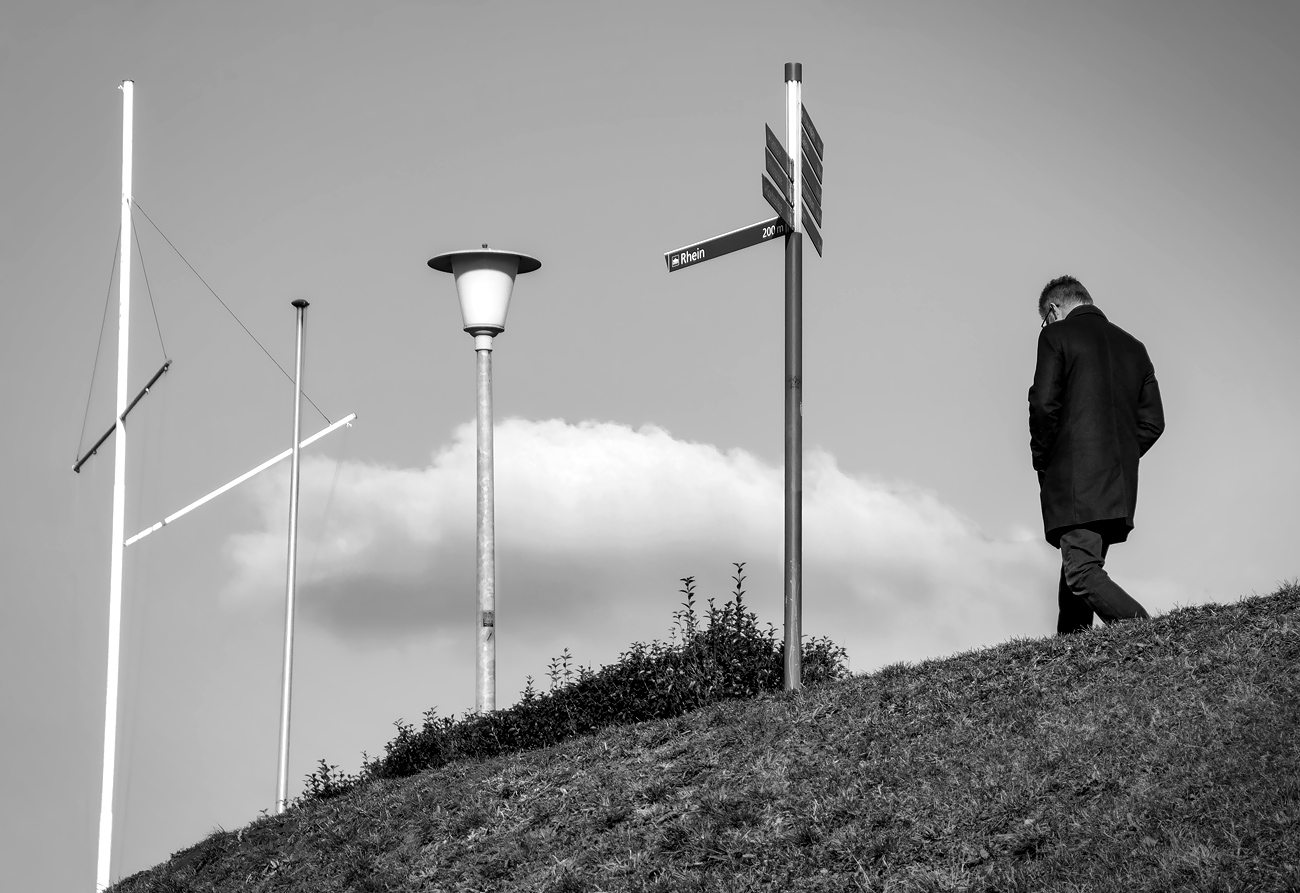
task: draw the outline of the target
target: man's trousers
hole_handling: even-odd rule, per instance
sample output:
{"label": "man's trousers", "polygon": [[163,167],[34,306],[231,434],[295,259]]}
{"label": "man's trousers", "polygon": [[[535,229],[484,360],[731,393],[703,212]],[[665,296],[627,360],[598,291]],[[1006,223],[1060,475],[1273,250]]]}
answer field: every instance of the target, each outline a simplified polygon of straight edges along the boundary
{"label": "man's trousers", "polygon": [[1121,620],[1149,617],[1144,608],[1111,579],[1103,567],[1109,544],[1101,532],[1083,526],[1066,531],[1061,537],[1062,568],[1058,591],[1059,611],[1057,633],[1063,635],[1091,628],[1095,614],[1108,624]]}

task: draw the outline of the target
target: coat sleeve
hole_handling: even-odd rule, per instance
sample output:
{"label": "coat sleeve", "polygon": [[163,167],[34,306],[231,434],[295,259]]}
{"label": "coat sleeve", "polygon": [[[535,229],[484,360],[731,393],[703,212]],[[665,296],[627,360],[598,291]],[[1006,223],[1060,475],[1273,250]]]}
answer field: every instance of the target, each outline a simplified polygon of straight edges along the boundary
{"label": "coat sleeve", "polygon": [[1163,409],[1158,384],[1153,369],[1150,369],[1145,378],[1139,396],[1137,421],[1139,440],[1139,456],[1144,455],[1161,435],[1164,429]]}
{"label": "coat sleeve", "polygon": [[1059,423],[1064,369],[1063,356],[1058,346],[1052,343],[1045,328],[1040,334],[1037,349],[1037,361],[1033,384],[1029,391],[1029,413],[1030,443],[1033,466],[1036,471],[1042,472],[1046,469],[1055,447]]}

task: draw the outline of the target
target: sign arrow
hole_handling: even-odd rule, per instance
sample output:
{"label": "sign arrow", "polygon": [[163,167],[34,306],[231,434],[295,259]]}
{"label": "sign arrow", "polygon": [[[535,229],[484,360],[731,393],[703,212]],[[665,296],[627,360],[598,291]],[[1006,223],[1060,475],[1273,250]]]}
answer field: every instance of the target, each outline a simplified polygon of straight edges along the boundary
{"label": "sign arrow", "polygon": [[665,261],[669,272],[675,271],[785,235],[790,230],[785,220],[777,217],[737,229],[665,254]]}
{"label": "sign arrow", "polygon": [[766,176],[762,176],[762,188],[763,196],[786,224],[790,229],[794,229],[794,213],[792,205],[787,201],[781,191],[769,181]]}
{"label": "sign arrow", "polygon": [[815,174],[808,160],[809,155],[804,155],[801,161],[801,167],[803,174],[802,182],[803,188],[803,195],[806,196],[811,193],[816,201],[820,203],[822,199],[822,186],[819,179]]}
{"label": "sign arrow", "polygon": [[806,107],[801,104],[801,114],[803,131],[807,134],[812,147],[818,156],[819,160],[824,159],[824,143],[812,121]]}
{"label": "sign arrow", "polygon": [[821,159],[814,150],[812,143],[806,130],[801,130],[801,134],[802,158],[808,161],[818,181],[823,183],[823,163]]}
{"label": "sign arrow", "polygon": [[764,152],[766,169],[774,184],[778,186],[788,202],[793,205],[794,197],[792,181],[779,161],[768,150]]}
{"label": "sign arrow", "polygon": [[769,126],[765,125],[765,141],[767,149],[786,172],[788,179],[792,181],[794,174],[794,167],[791,159],[779,140],[771,130]]}
{"label": "sign arrow", "polygon": [[[819,197],[820,191],[819,187],[815,189],[810,185],[813,181],[806,177],[803,181],[802,197],[803,199],[803,207],[806,211],[810,211],[818,226],[822,226],[822,210]],[[813,195],[815,191],[818,195]]]}
{"label": "sign arrow", "polygon": [[805,234],[809,237],[817,251],[819,256],[823,256],[823,242],[822,237],[817,228],[808,214],[807,206],[803,208],[802,220]]}

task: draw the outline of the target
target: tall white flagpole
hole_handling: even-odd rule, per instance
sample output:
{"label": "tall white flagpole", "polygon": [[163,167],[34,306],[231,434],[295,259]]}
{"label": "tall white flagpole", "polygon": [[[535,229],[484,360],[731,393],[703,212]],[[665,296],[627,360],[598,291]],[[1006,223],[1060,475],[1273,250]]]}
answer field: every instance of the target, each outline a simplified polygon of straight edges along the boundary
{"label": "tall white flagpole", "polygon": [[294,614],[296,594],[296,576],[301,427],[301,383],[303,368],[303,350],[305,309],[309,306],[307,301],[299,299],[291,303],[297,310],[297,354],[295,380],[294,424],[291,469],[285,635],[283,655],[282,694],[277,775],[276,814],[283,813],[287,807],[287,782],[290,736],[291,691],[293,654]]}
{"label": "tall white flagpole", "polygon": [[119,677],[124,541],[125,484],[127,433],[123,417],[127,409],[131,232],[133,125],[133,80],[124,80],[120,87],[123,93],[121,226],[115,434],[110,586],[103,764],[96,890],[103,890],[109,886],[112,855],[112,819]]}

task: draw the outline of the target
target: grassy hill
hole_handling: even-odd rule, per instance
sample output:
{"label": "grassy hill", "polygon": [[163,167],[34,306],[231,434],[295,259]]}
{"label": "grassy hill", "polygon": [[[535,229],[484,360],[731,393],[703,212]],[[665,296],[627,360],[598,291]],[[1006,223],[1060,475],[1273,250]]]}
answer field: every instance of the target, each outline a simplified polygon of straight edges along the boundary
{"label": "grassy hill", "polygon": [[729,701],[673,719],[613,728],[543,750],[448,765],[407,778],[369,783],[336,799],[312,802],[232,832],[221,832],[114,887],[112,891],[543,891],[812,890],[915,891],[1300,891],[1300,586],[1289,584],[1270,596],[1180,610],[1154,620],[1098,630],[1072,637],[1026,640],[913,666],[898,666],[798,693]]}

